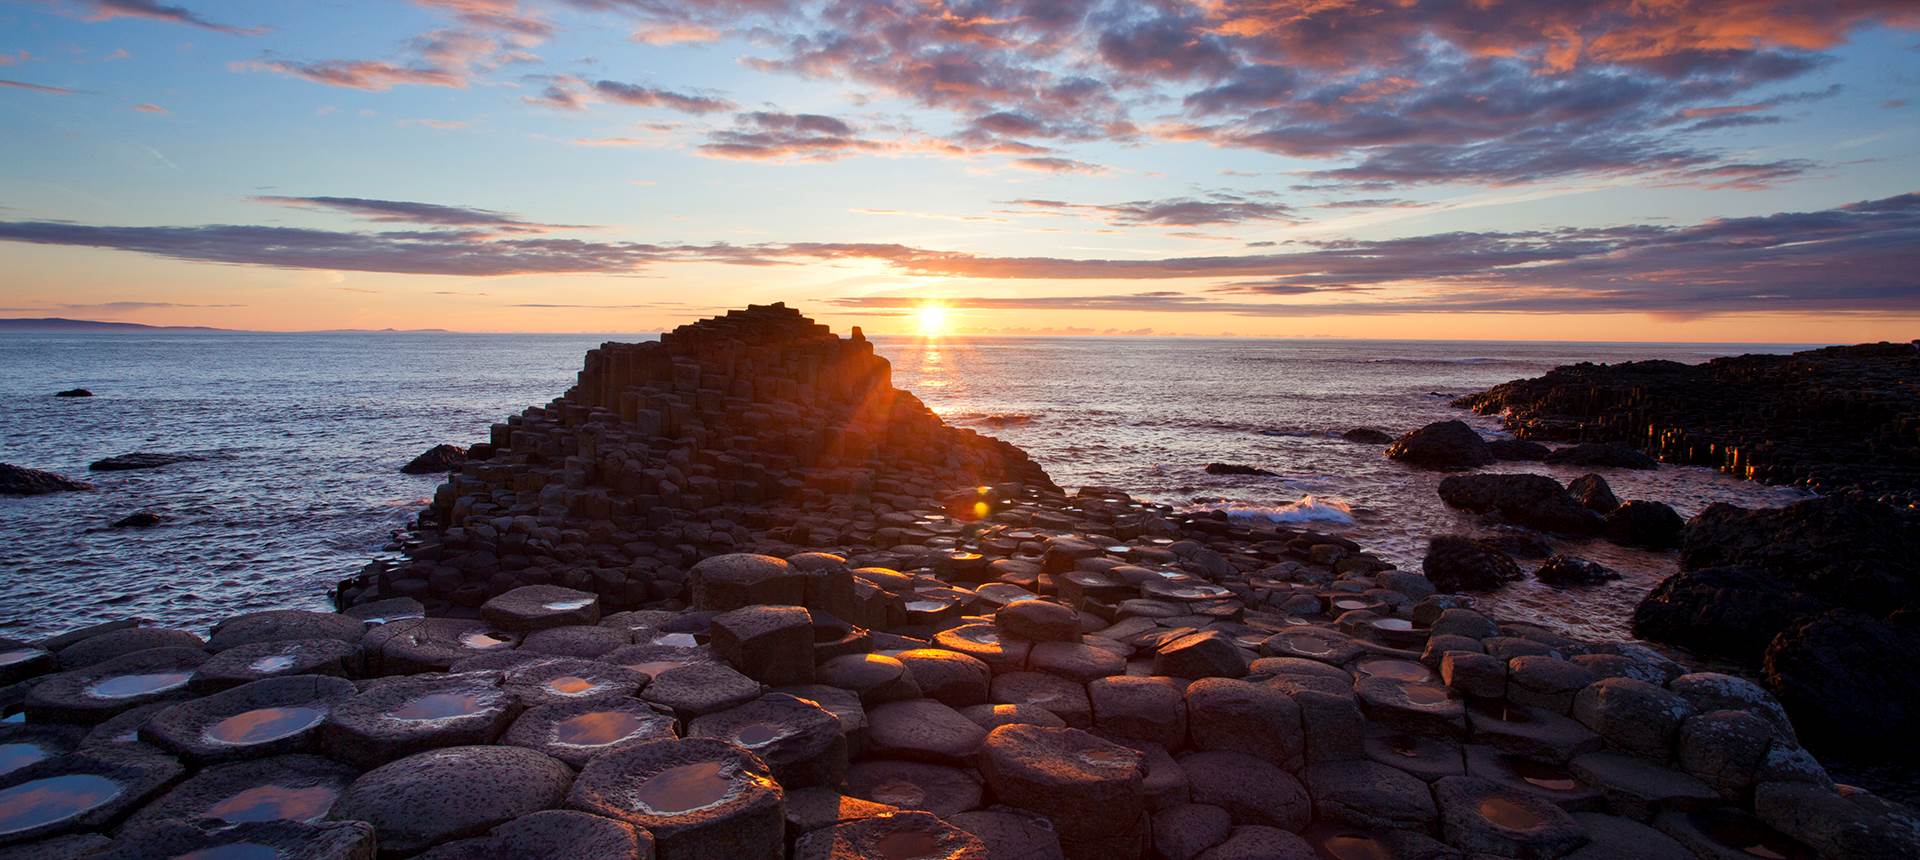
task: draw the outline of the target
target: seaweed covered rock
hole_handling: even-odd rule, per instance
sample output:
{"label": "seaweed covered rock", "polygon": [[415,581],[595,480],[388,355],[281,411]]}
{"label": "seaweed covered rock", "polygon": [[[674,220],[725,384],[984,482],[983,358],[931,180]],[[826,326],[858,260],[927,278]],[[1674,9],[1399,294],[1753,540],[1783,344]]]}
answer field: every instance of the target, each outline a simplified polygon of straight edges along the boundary
{"label": "seaweed covered rock", "polygon": [[69,491],[84,491],[93,489],[91,484],[75,480],[50,472],[22,467],[0,462],[0,495],[27,496]]}

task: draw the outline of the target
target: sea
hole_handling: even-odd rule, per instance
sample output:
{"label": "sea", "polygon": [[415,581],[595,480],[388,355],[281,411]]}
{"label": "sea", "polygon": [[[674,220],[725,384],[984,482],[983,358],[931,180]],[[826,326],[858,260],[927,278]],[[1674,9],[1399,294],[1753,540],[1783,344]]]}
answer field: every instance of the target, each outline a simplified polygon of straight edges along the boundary
{"label": "sea", "polygon": [[[98,492],[0,498],[0,638],[30,638],[128,616],[201,630],[220,617],[262,608],[327,607],[327,589],[377,557],[432,494],[441,477],[402,475],[400,466],[433,444],[484,441],[489,425],[564,392],[588,349],[607,340],[644,340],[652,335],[170,333],[0,334],[0,461],[92,480]],[[1455,396],[1578,361],[1612,362],[1656,358],[1695,362],[1738,352],[1790,352],[1798,346],[1254,339],[948,337],[874,339],[893,366],[895,385],[914,392],[950,422],[998,436],[1027,449],[1063,487],[1097,485],[1185,509],[1221,509],[1242,520],[1293,524],[1347,536],[1400,567],[1416,570],[1430,535],[1478,530],[1476,519],[1443,506],[1435,492],[1440,476],[1387,461],[1381,446],[1344,441],[1340,432],[1366,426],[1397,434],[1433,421],[1459,418],[1496,437],[1499,423],[1448,406]],[[1609,585],[1568,589],[1521,582],[1483,600],[1495,611],[1591,637],[1624,638],[1633,604],[1676,566],[1673,554],[1630,550],[1599,541],[1562,541],[1555,548],[1612,566],[1626,577]],[[1664,501],[1688,516],[1717,501],[1752,507],[1786,505],[1803,493],[1744,481],[1704,468],[1662,466],[1657,472],[1603,471],[1618,496]],[[147,471],[88,472],[91,461],[132,452],[183,454],[199,458]],[[1276,477],[1218,477],[1203,471],[1210,461],[1247,465],[1278,473]],[[1585,470],[1506,462],[1494,470],[1541,472],[1565,481]],[[163,517],[158,527],[115,529],[110,523],[140,510]],[[95,392],[92,398],[56,398],[55,391],[79,387]]]}

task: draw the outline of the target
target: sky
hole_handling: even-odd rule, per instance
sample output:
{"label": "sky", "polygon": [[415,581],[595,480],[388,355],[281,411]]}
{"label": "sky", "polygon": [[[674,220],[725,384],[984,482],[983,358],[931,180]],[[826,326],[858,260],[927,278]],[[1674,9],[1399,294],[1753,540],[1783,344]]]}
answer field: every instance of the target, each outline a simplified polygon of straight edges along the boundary
{"label": "sky", "polygon": [[0,314],[258,329],[435,328],[475,331],[653,332],[744,304],[783,301],[836,328],[911,334],[938,316],[946,333],[1837,343],[1920,337],[1920,8],[1910,0],[1385,0],[1218,0],[1074,3],[1061,0],[111,0],[0,0]]}

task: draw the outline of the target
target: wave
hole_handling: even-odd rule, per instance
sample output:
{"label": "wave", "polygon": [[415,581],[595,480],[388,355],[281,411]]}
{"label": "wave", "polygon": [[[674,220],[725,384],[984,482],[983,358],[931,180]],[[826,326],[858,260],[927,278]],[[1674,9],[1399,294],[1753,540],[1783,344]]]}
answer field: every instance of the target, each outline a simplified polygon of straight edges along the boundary
{"label": "wave", "polygon": [[964,412],[946,416],[949,421],[980,424],[995,427],[1000,427],[1030,424],[1037,418],[1033,415],[1017,412],[998,413]]}
{"label": "wave", "polygon": [[1350,525],[1355,522],[1351,507],[1346,503],[1337,499],[1306,495],[1297,501],[1275,506],[1232,504],[1211,508],[1224,511],[1231,520],[1254,523],[1275,524],[1322,523]]}

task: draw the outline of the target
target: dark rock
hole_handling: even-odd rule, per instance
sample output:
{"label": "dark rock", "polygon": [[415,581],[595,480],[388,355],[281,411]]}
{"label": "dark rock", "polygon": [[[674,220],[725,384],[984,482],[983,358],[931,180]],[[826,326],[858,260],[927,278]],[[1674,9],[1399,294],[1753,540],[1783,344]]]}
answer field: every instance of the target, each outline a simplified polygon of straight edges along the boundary
{"label": "dark rock", "polygon": [[1246,465],[1219,463],[1208,463],[1205,468],[1205,473],[1213,475],[1251,476],[1279,477],[1279,473]]}
{"label": "dark rock", "polygon": [[23,706],[29,722],[94,723],[139,706],[185,698],[194,669],[208,658],[204,651],[192,647],[157,647],[123,654],[83,668],[54,675],[34,685],[28,692]]}
{"label": "dark rock", "polygon": [[966,812],[946,817],[948,822],[974,835],[986,846],[990,860],[1064,860],[1057,833],[1049,820],[1041,816],[1006,808]]}
{"label": "dark rock", "polygon": [[434,446],[416,457],[401,468],[402,472],[408,474],[431,474],[444,473],[457,470],[467,461],[467,452],[464,448],[449,444],[440,444]]}
{"label": "dark rock", "polygon": [[163,518],[151,512],[140,511],[117,520],[111,524],[111,528],[144,528],[158,525],[163,522]]}
{"label": "dark rock", "polygon": [[1488,442],[1488,448],[1496,459],[1508,461],[1539,461],[1546,460],[1552,451],[1548,446],[1535,442],[1517,439],[1496,439]]}
{"label": "dark rock", "polygon": [[200,858],[267,856],[289,860],[367,860],[375,855],[376,831],[371,825],[358,821],[313,823],[282,821],[254,822],[223,826],[181,821],[164,821],[141,828],[126,828],[106,851],[94,856],[103,860],[144,860],[155,857]]}
{"label": "dark rock", "polygon": [[179,648],[198,649],[206,645],[200,637],[188,631],[153,627],[134,627],[107,631],[60,648],[57,652],[61,668],[68,670],[91,666],[118,657],[157,648]]}
{"label": "dark rock", "polygon": [[1192,802],[1219,806],[1227,810],[1235,823],[1267,826],[1297,832],[1305,828],[1312,816],[1312,805],[1306,789],[1292,774],[1268,760],[1233,751],[1199,751],[1180,756],[1178,763],[1189,779]]}
{"label": "dark rock", "polygon": [[1191,632],[1168,640],[1157,649],[1153,657],[1153,674],[1181,678],[1195,679],[1216,677],[1237,678],[1246,675],[1251,661],[1232,638],[1217,630]]}
{"label": "dark rock", "polygon": [[357,695],[335,705],[321,732],[322,746],[330,757],[365,767],[371,767],[436,748],[492,743],[513,717],[512,698],[495,685],[495,673],[474,672],[395,679],[368,687]]}
{"label": "dark rock", "polygon": [[1483,438],[1469,426],[1459,420],[1433,423],[1400,437],[1388,447],[1386,454],[1390,458],[1421,467],[1449,471],[1460,471],[1494,463],[1494,457]]}
{"label": "dark rock", "polygon": [[1195,860],[1314,860],[1317,856],[1310,844],[1296,834],[1280,828],[1258,825],[1242,825],[1234,828],[1226,840],[1199,855]]}
{"label": "dark rock", "polygon": [[846,791],[849,796],[886,806],[925,811],[946,818],[979,806],[983,795],[981,778],[975,769],[918,762],[881,759],[866,759],[849,766],[846,779]]}
{"label": "dark rock", "polygon": [[710,645],[715,655],[748,677],[770,685],[811,683],[815,677],[813,620],[808,610],[798,606],[748,606],[722,613],[712,620]]}
{"label": "dark rock", "polygon": [[1518,559],[1544,559],[1554,555],[1554,549],[1544,536],[1528,531],[1503,531],[1495,533],[1476,536],[1476,540]]}
{"label": "dark rock", "polygon": [[91,484],[70,479],[54,473],[21,467],[0,462],[0,495],[26,496],[68,491],[86,491],[94,489]]}
{"label": "dark rock", "polygon": [[[525,815],[494,828],[485,839],[479,855],[490,860],[512,860],[516,858],[575,858],[599,860],[652,860],[655,854],[651,835],[626,823],[574,810],[545,810]],[[475,854],[460,852],[442,858],[437,850],[419,856],[424,860],[470,860]]]}
{"label": "dark rock", "polygon": [[206,649],[217,653],[244,645],[317,639],[331,639],[351,644],[359,642],[365,631],[365,624],[358,619],[338,614],[300,610],[268,610],[230,617],[214,625]]}
{"label": "dark rock", "polygon": [[1444,502],[1450,506],[1484,513],[1494,512],[1510,522],[1544,530],[1579,535],[1598,533],[1604,523],[1601,516],[1582,506],[1554,479],[1542,475],[1524,474],[1476,474],[1448,476],[1439,483],[1438,492]]}
{"label": "dark rock", "polygon": [[192,455],[145,452],[138,452],[106,458],[95,461],[89,465],[89,469],[95,471],[116,471],[150,469],[183,462],[201,461],[203,457]]}
{"label": "dark rock", "polygon": [[641,699],[669,709],[684,720],[738,706],[760,696],[764,689],[763,685],[720,663],[694,662],[668,669],[655,676],[642,692]]}
{"label": "dark rock", "polygon": [[1079,613],[1070,608],[1046,600],[1024,600],[1008,604],[996,612],[993,625],[1007,638],[1034,642],[1058,641],[1079,643],[1082,631]]}
{"label": "dark rock", "polygon": [[1586,841],[1586,834],[1570,815],[1549,801],[1521,792],[1508,790],[1491,781],[1474,777],[1445,777],[1434,784],[1434,796],[1438,805],[1442,832],[1447,842],[1466,851],[1515,858],[1558,858]]}
{"label": "dark rock", "polygon": [[1764,659],[1765,680],[1793,716],[1795,725],[1811,742],[1878,755],[1913,759],[1912,746],[1903,740],[1920,719],[1920,679],[1912,669],[1920,657],[1920,611],[1904,610],[1884,620],[1849,610],[1833,610],[1784,631],[1767,648]]}
{"label": "dark rock", "polygon": [[1185,692],[1185,710],[1188,717],[1188,731],[1194,749],[1238,752],[1256,756],[1287,768],[1297,768],[1303,760],[1306,744],[1300,704],[1282,688],[1229,678],[1206,678],[1189,685]]}
{"label": "dark rock", "polygon": [[1152,817],[1152,839],[1157,856],[1173,860],[1192,860],[1206,850],[1225,841],[1233,830],[1231,816],[1221,807],[1202,804],[1181,804],[1156,811]]}
{"label": "dark rock", "polygon": [[987,736],[980,753],[979,768],[997,798],[1004,804],[1040,814],[1052,821],[1068,857],[1135,856],[1144,840],[1145,805],[1142,785],[1146,771],[1142,754],[1078,730],[1012,725],[997,728]]}
{"label": "dark rock", "polygon": [[1778,634],[1794,623],[1824,611],[1824,602],[1796,588],[1792,582],[1756,567],[1732,566],[1684,570],[1662,581],[1635,607],[1632,625],[1636,637],[1679,645],[1712,656],[1752,663]]}
{"label": "dark rock", "polygon": [[1589,473],[1576,478],[1568,483],[1567,490],[1580,505],[1603,515],[1610,513],[1621,504],[1602,475]]}
{"label": "dark rock", "polygon": [[1535,577],[1541,581],[1554,585],[1595,585],[1622,578],[1619,573],[1597,562],[1557,553],[1550,558],[1536,570]]}
{"label": "dark rock", "polygon": [[913,699],[882,704],[870,709],[867,714],[869,724],[867,750],[875,755],[945,764],[957,764],[971,760],[987,734],[980,726],[946,705],[932,699]]}
{"label": "dark rock", "polygon": [[170,820],[201,820],[225,826],[268,821],[286,821],[309,824],[323,821],[338,797],[358,775],[358,771],[347,765],[312,755],[283,755],[211,766],[169,790],[163,797],[143,807],[122,826],[130,832]]}
{"label": "dark rock", "polygon": [[1425,830],[1435,823],[1437,814],[1428,786],[1409,773],[1365,759],[1316,764],[1305,770],[1305,782],[1313,801],[1316,820],[1337,822],[1363,828],[1386,830],[1401,829]]}
{"label": "dark rock", "polygon": [[553,585],[528,585],[515,588],[488,600],[481,607],[482,617],[503,629],[522,632],[569,625],[595,625],[600,619],[599,597],[594,593]]}
{"label": "dark rock", "polygon": [[72,398],[83,398],[95,396],[90,390],[83,388],[75,388],[56,392],[55,397]]}
{"label": "dark rock", "polygon": [[789,790],[805,786],[840,784],[847,768],[847,745],[838,718],[814,702],[783,693],[771,693],[742,706],[696,718],[688,724],[687,737],[715,739],[741,745],[762,759],[782,786]]}
{"label": "dark rock", "polygon": [[1607,467],[1643,470],[1658,469],[1658,461],[1638,450],[1619,443],[1583,443],[1553,451],[1544,458],[1547,463],[1594,468]]}
{"label": "dark rock", "polygon": [[1120,675],[1098,679],[1087,685],[1096,727],[1105,737],[1132,738],[1159,744],[1164,747],[1177,748],[1185,742],[1187,734],[1187,710],[1180,687],[1169,677],[1136,677]]}
{"label": "dark rock", "polygon": [[448,840],[476,836],[519,816],[559,806],[573,780],[573,772],[558,760],[531,750],[504,746],[468,746],[433,750],[401,759],[362,774],[342,795],[329,815],[335,820],[372,823],[383,851],[407,855]]}
{"label": "dark rock", "polygon": [[1364,427],[1347,430],[1341,434],[1341,438],[1351,442],[1384,445],[1392,443],[1395,439],[1393,435],[1377,429]]}
{"label": "dark rock", "polygon": [[1423,561],[1422,571],[1437,589],[1446,592],[1491,590],[1524,577],[1518,565],[1503,552],[1478,540],[1456,535],[1440,535],[1432,538]]}
{"label": "dark rock", "polygon": [[936,860],[989,860],[992,856],[983,842],[970,833],[925,812],[906,811],[869,817],[810,832],[796,841],[791,857],[795,860],[852,860],[906,856]]}
{"label": "dark rock", "polygon": [[70,832],[103,829],[184,775],[184,769],[173,759],[153,753],[150,749],[120,749],[92,748],[38,762],[8,773],[0,793],[0,847]]}
{"label": "dark rock", "polygon": [[1610,746],[1658,761],[1665,761],[1671,756],[1675,739],[1682,723],[1695,712],[1692,705],[1676,693],[1648,683],[1628,678],[1605,678],[1586,686],[1575,696],[1571,713],[1574,718],[1601,736]]}
{"label": "dark rock", "polygon": [[1685,522],[1670,506],[1660,502],[1641,500],[1628,500],[1606,515],[1605,535],[1608,540],[1625,545],[1659,549],[1668,549],[1680,546]]}

